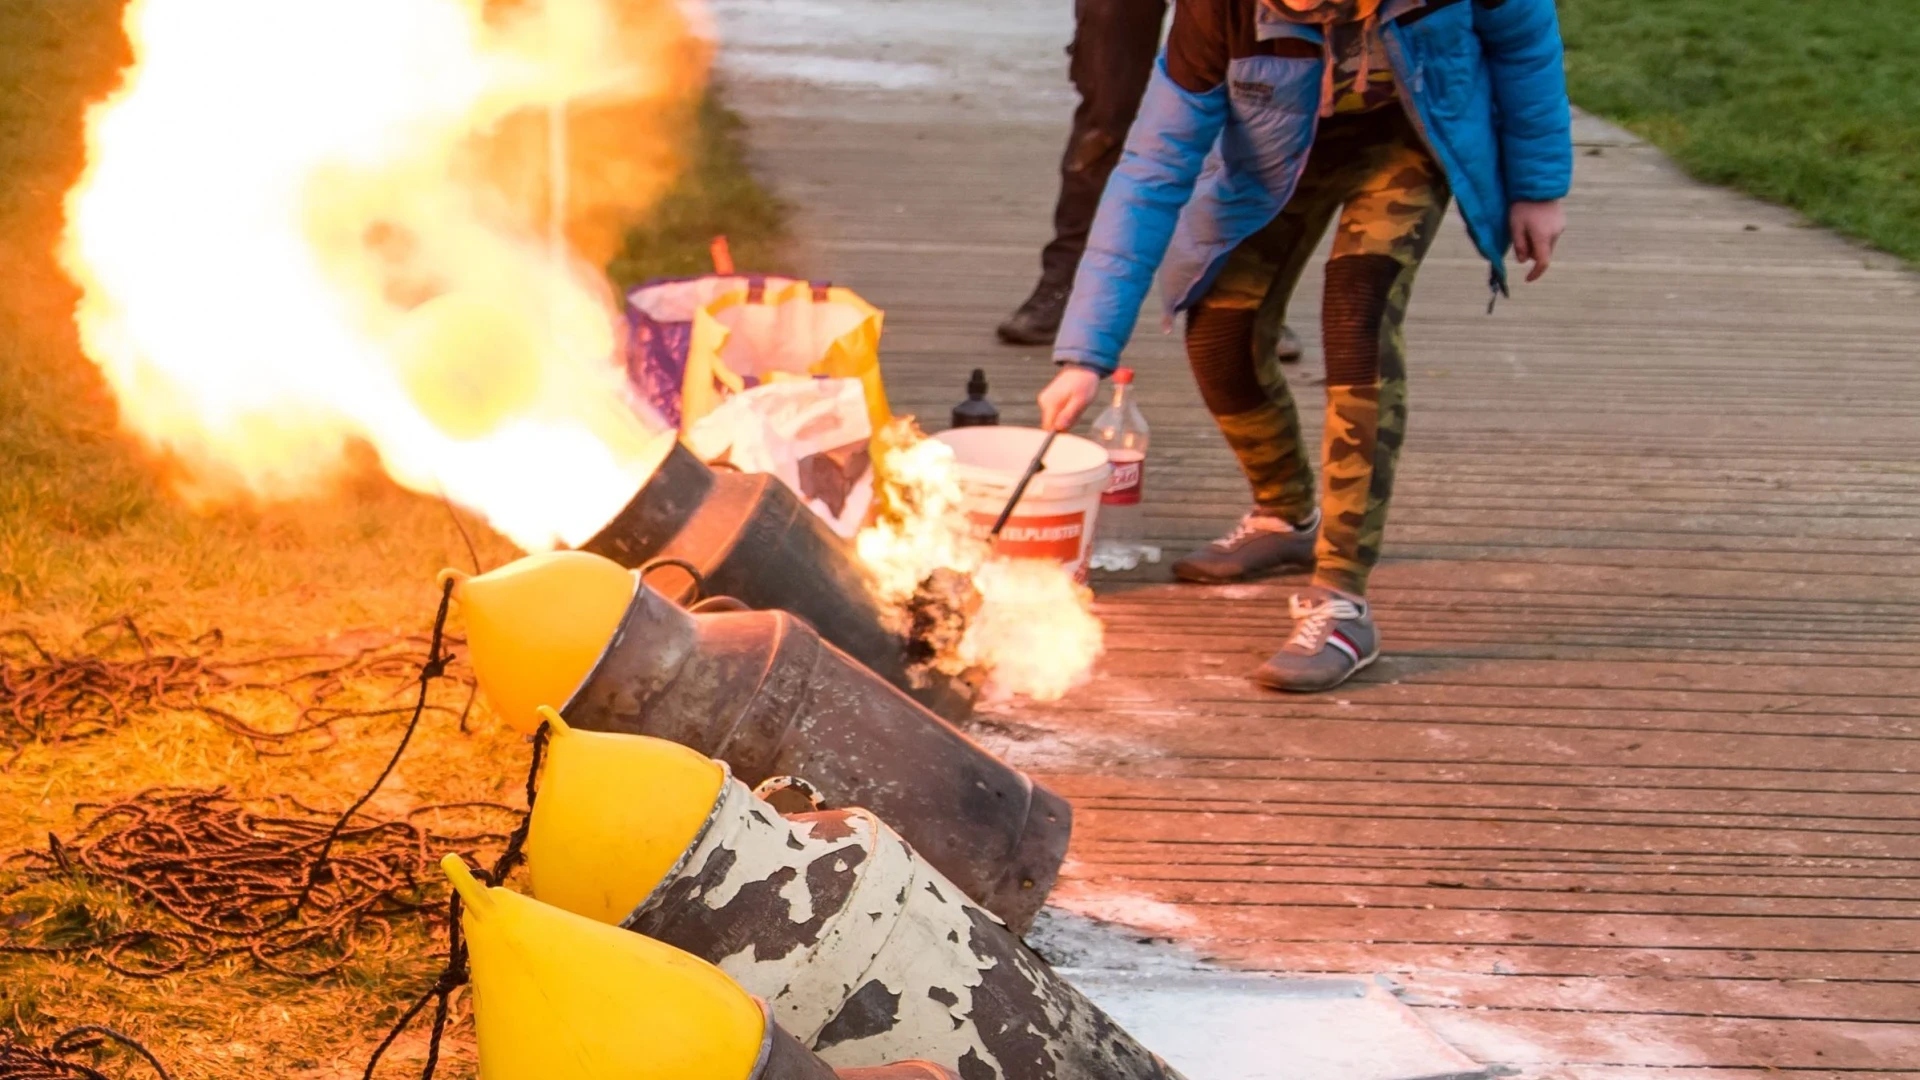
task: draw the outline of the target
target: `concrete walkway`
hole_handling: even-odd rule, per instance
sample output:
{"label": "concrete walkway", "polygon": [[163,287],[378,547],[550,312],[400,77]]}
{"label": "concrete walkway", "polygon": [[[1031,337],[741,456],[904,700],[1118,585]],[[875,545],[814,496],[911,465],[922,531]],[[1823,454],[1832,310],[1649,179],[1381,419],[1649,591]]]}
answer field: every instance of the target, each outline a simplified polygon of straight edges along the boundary
{"label": "concrete walkway", "polygon": [[[1412,314],[1412,425],[1376,598],[1388,656],[1337,695],[1288,699],[1256,691],[1242,677],[1283,638],[1286,583],[1199,590],[1167,583],[1163,571],[1101,586],[1111,645],[1099,681],[1062,704],[997,717],[987,739],[1073,798],[1080,815],[1072,866],[1057,900],[1257,969],[1393,974],[1427,1022],[1470,1055],[1538,1078],[1731,1080],[1784,1071],[1809,1076],[1920,1077],[1920,356],[1920,278],[1772,208],[1684,180],[1661,156],[1598,124],[1584,124],[1571,232],[1552,276],[1486,317],[1484,272],[1455,222],[1425,269]],[[852,286],[888,311],[885,357],[895,406],[941,424],[972,366],[986,366],[1009,422],[1031,422],[1031,396],[1051,372],[1043,354],[996,347],[990,330],[1032,284],[1072,97],[1064,77],[1069,4],[1001,0],[725,0],[719,8],[732,101],[748,116],[761,170],[796,207],[807,271]],[[1154,433],[1147,501],[1159,541],[1177,549],[1219,532],[1239,514],[1246,494],[1191,385],[1178,346],[1151,313],[1131,354]],[[1299,331],[1316,346],[1317,280],[1299,297]],[[1317,379],[1314,351],[1295,378]]]}

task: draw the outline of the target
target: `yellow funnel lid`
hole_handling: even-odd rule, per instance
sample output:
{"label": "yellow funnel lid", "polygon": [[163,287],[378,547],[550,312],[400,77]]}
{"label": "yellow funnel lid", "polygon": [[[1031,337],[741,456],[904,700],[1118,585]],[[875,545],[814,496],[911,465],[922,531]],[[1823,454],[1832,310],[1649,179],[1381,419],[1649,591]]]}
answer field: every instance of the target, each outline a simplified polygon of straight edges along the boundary
{"label": "yellow funnel lid", "polygon": [[465,622],[472,662],[480,687],[497,713],[522,732],[532,733],[539,726],[538,705],[564,706],[599,660],[633,600],[637,583],[634,575],[609,559],[577,550],[531,555],[472,578],[457,570],[442,571],[441,579],[453,577]]}
{"label": "yellow funnel lid", "polygon": [[588,920],[508,890],[481,886],[458,856],[449,855],[440,864],[463,898],[463,928],[468,942],[481,1080],[750,1080],[768,1024],[762,1006],[714,965],[649,938]]}
{"label": "yellow funnel lid", "polygon": [[728,774],[721,764],[687,747],[657,738],[569,729],[553,709],[541,709],[551,726],[551,736],[528,834],[527,852],[533,892],[539,900],[603,923],[618,924],[648,897],[695,841],[721,795]]}

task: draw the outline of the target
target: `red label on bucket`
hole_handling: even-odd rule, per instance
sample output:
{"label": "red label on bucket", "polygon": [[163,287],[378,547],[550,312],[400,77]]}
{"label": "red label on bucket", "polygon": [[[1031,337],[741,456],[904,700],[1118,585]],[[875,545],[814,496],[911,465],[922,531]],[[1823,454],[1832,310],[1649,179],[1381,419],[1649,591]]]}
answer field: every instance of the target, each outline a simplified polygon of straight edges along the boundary
{"label": "red label on bucket", "polygon": [[[1009,519],[994,546],[994,553],[1007,557],[1046,559],[1069,564],[1080,557],[1085,525],[1085,511],[1067,514],[1051,515],[1016,515]],[[969,517],[977,533],[983,536],[991,529],[996,514],[969,513]]]}

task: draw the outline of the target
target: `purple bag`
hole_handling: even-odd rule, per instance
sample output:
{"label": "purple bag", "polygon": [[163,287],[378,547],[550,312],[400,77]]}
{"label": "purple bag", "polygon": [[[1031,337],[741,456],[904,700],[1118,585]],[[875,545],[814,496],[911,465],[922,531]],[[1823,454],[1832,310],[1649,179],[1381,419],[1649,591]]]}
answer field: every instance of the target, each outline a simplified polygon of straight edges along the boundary
{"label": "purple bag", "polygon": [[683,427],[682,397],[695,311],[722,295],[744,287],[754,292],[785,287],[797,279],[759,274],[712,274],[693,277],[649,281],[631,290],[626,297],[628,332],[626,362],[629,381],[634,393],[676,429]]}

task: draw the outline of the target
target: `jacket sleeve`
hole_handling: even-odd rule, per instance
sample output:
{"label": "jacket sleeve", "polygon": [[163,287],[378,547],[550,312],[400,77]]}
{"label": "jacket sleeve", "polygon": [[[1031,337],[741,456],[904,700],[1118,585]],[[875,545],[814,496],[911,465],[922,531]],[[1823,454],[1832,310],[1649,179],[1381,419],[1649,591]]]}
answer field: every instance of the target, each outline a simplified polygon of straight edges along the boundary
{"label": "jacket sleeve", "polygon": [[1079,364],[1106,374],[1112,373],[1135,325],[1156,270],[1164,256],[1180,212],[1190,198],[1198,176],[1226,121],[1228,91],[1223,84],[1200,94],[1182,88],[1168,74],[1164,53],[1158,62],[1125,145],[1122,158],[1105,187],[1056,341],[1054,356],[1057,362]]}
{"label": "jacket sleeve", "polygon": [[1510,201],[1547,201],[1564,197],[1570,188],[1573,169],[1570,105],[1566,85],[1563,47],[1554,0],[1509,0],[1493,5],[1473,2],[1476,29],[1489,65],[1493,93],[1498,111],[1503,177]]}

